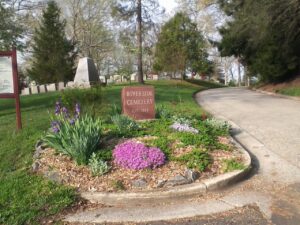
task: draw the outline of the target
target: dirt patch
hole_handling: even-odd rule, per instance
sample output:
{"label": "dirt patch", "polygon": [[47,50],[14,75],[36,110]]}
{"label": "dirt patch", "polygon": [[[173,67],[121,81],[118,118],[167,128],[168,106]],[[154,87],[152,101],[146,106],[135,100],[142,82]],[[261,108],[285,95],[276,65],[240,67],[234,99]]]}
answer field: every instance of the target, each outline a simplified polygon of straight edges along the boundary
{"label": "dirt patch", "polygon": [[299,76],[292,80],[287,81],[282,83],[274,84],[268,84],[261,87],[259,87],[259,90],[271,92],[273,92],[275,93],[282,89],[290,88],[295,87],[300,87],[300,74]]}

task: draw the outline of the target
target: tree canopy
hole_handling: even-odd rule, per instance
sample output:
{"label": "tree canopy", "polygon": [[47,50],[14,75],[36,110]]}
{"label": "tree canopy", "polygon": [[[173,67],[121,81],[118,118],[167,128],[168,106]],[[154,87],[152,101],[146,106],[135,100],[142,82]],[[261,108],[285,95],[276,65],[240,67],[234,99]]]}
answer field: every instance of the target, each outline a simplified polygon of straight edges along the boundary
{"label": "tree canopy", "polygon": [[22,43],[20,40],[22,37],[23,31],[23,27],[17,23],[17,18],[15,13],[13,9],[8,5],[1,1],[0,2],[0,50],[11,50],[12,47],[22,47]]}
{"label": "tree canopy", "polygon": [[197,29],[197,25],[190,20],[190,18],[183,13],[177,13],[174,17],[164,24],[161,30],[156,47],[155,58],[155,62],[154,69],[157,71],[176,72],[180,72],[183,76],[186,70],[188,69],[194,72],[203,73],[207,74],[212,72],[212,63],[208,59],[208,55],[206,51],[206,44],[201,32]]}
{"label": "tree canopy", "polygon": [[65,21],[60,19],[60,10],[55,1],[49,1],[46,8],[43,12],[42,17],[39,28],[36,29],[33,39],[34,41],[33,48],[32,63],[31,67],[28,71],[29,76],[38,83],[51,83],[72,80],[74,75],[73,67],[74,63],[74,57],[75,57],[73,44],[66,38],[65,33]]}
{"label": "tree canopy", "polygon": [[220,5],[226,14],[231,18],[227,24],[219,30],[223,38],[218,47],[222,56],[235,56],[240,58],[242,63],[246,66],[251,74],[259,76],[262,81],[267,82],[279,82],[290,78],[299,73],[300,65],[300,18],[299,11],[300,3],[296,0],[259,0],[255,1],[249,0],[235,0],[231,1],[225,0],[218,0]]}

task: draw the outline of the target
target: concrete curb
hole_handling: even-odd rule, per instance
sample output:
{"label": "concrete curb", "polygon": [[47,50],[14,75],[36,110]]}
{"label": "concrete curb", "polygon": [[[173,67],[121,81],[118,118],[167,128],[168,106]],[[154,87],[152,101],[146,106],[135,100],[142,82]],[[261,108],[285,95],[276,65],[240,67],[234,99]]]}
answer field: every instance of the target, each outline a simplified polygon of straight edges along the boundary
{"label": "concrete curb", "polygon": [[190,197],[196,195],[202,195],[209,191],[214,191],[225,187],[233,184],[239,181],[246,176],[250,172],[251,168],[251,158],[247,151],[238,143],[234,139],[233,141],[236,146],[242,153],[244,159],[245,169],[243,170],[235,171],[220,175],[219,176],[204,180],[198,183],[183,185],[178,186],[167,189],[160,189],[148,191],[130,192],[119,193],[99,192],[82,192],[80,196],[92,203],[98,203],[112,205],[117,205],[122,203],[137,202],[135,201],[147,200],[154,201],[160,199],[173,199],[175,195],[178,198],[185,197],[183,198]]}
{"label": "concrete curb", "polygon": [[300,101],[300,97],[292,96],[284,95],[272,92],[265,91],[253,88],[251,89],[252,88],[248,89],[259,93],[260,93],[268,95],[277,97],[282,98],[293,100]]}

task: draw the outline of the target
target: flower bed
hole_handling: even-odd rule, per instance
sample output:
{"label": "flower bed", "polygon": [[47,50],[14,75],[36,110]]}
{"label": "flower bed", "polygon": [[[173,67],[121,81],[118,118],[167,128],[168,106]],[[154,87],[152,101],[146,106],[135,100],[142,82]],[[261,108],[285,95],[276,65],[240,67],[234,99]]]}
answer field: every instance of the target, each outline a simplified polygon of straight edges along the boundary
{"label": "flower bed", "polygon": [[[138,123],[121,115],[114,115],[111,120],[104,121],[86,116],[90,121],[81,123],[79,132],[77,132],[76,123],[81,120],[79,105],[76,105],[74,123],[70,123],[71,114],[60,105],[60,111],[56,110],[56,116],[60,116],[55,125],[55,130],[49,131],[45,139],[51,148],[43,152],[37,161],[39,173],[46,175],[54,173],[58,181],[77,188],[82,191],[118,191],[136,189],[147,189],[164,188],[194,182],[198,182],[202,179],[216,176],[237,169],[243,169],[243,159],[240,152],[233,146],[229,133],[229,127],[226,123],[212,119],[207,120],[200,116],[185,118],[178,115],[165,117],[171,113],[160,110],[161,115],[158,120]],[[75,138],[82,139],[90,145],[82,145],[76,140],[64,141],[59,145],[51,145],[48,139],[54,135],[59,140],[61,133],[65,124],[71,132],[76,133]],[[94,146],[92,150],[87,146]],[[67,138],[64,135],[63,140]]]}

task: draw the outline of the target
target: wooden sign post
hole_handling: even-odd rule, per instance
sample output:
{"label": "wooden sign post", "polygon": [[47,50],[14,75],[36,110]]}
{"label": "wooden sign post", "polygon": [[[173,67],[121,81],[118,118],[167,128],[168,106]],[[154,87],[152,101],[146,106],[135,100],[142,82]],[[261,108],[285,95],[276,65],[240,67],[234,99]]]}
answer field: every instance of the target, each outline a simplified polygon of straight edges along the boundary
{"label": "wooden sign post", "polygon": [[14,47],[12,51],[10,51],[0,52],[0,98],[6,98],[15,99],[16,115],[17,128],[18,130],[22,129],[21,114],[20,108],[19,87],[18,83],[19,83],[18,77],[17,64],[17,57],[16,50]]}

